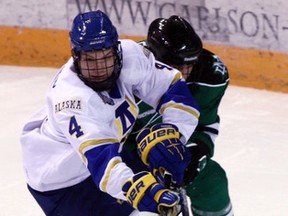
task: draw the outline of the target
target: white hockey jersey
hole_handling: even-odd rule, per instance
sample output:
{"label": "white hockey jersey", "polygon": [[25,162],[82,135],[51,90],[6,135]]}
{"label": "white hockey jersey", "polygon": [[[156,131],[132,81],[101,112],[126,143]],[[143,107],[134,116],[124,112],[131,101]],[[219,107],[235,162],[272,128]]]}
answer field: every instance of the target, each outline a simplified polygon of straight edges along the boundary
{"label": "white hockey jersey", "polygon": [[74,185],[82,181],[91,175],[98,188],[116,198],[125,199],[121,189],[124,182],[133,175],[132,170],[124,163],[119,155],[123,143],[130,132],[137,117],[138,111],[134,95],[152,106],[162,114],[164,122],[175,124],[185,139],[189,138],[197,125],[199,114],[193,99],[188,90],[185,83],[181,78],[180,72],[156,61],[151,53],[131,40],[121,40],[123,55],[123,68],[115,86],[111,92],[95,92],[80,80],[74,70],[73,59],[69,60],[60,70],[52,82],[47,93],[46,106],[34,114],[29,121],[25,124],[20,138],[25,172],[28,184],[37,191],[49,191]]}

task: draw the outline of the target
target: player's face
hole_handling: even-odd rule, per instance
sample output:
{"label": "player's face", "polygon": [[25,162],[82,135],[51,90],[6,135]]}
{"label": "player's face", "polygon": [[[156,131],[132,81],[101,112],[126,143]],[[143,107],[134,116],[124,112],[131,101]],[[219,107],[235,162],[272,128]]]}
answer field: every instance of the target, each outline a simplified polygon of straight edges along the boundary
{"label": "player's face", "polygon": [[193,68],[193,65],[191,64],[187,65],[189,64],[184,64],[186,65],[170,65],[173,67],[177,69],[181,72],[184,79],[186,80],[189,76],[190,75]]}
{"label": "player's face", "polygon": [[80,53],[81,57],[79,63],[80,69],[82,74],[84,78],[89,79],[89,81],[96,82],[100,82],[104,81],[111,76],[114,70],[115,58],[116,60],[114,49],[110,48],[111,49],[95,51],[83,52]]}

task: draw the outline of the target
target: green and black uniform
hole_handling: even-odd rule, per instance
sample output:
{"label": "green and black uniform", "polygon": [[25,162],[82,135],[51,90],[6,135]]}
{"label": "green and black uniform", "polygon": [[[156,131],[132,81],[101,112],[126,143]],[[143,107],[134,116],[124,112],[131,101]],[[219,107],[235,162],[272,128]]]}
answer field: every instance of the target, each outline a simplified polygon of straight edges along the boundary
{"label": "green and black uniform", "polygon": [[[205,167],[190,184],[186,187],[187,191],[187,195],[191,198],[193,214],[196,215],[214,215],[212,216],[232,215],[232,207],[230,201],[228,190],[228,184],[225,172],[219,164],[212,159],[214,152],[214,143],[215,139],[218,135],[219,124],[220,120],[218,113],[218,108],[222,98],[227,88],[229,81],[229,77],[227,69],[223,62],[213,53],[205,49],[203,49],[198,59],[198,62],[194,65],[191,73],[186,82],[199,107],[200,115],[199,122],[194,132],[187,143],[195,143],[206,148],[207,152],[208,161]],[[124,145],[131,150],[136,152],[135,137],[140,130],[146,127],[151,127],[151,126],[161,122],[161,116],[153,110],[153,108],[141,101],[138,102],[139,111],[139,115],[133,130],[133,131]],[[140,44],[145,46],[145,42],[141,41]]]}

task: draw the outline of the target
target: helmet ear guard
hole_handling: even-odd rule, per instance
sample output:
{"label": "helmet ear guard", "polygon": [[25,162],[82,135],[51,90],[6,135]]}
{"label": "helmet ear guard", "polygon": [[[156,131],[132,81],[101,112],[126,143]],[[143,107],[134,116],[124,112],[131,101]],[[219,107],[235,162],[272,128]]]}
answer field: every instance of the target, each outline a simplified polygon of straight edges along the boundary
{"label": "helmet ear guard", "polygon": [[149,26],[147,39],[149,49],[153,52],[157,60],[159,60],[167,64],[179,65],[188,64],[194,64],[202,50],[202,42],[200,38],[196,33],[193,28],[186,20],[179,16],[174,15],[167,19],[162,18],[158,18],[153,21]]}

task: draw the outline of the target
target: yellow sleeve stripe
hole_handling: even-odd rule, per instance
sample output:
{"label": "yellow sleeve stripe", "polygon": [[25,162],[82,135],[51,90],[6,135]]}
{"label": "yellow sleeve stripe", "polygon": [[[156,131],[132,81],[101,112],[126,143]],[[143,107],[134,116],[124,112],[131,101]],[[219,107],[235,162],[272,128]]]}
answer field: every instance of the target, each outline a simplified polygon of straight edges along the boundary
{"label": "yellow sleeve stripe", "polygon": [[117,164],[122,162],[122,160],[118,159],[111,161],[109,164],[107,169],[106,170],[102,183],[100,187],[103,190],[101,191],[107,192],[107,187],[109,178],[111,174],[112,169],[117,165]]}
{"label": "yellow sleeve stripe", "polygon": [[84,155],[84,150],[89,147],[98,145],[108,143],[119,143],[119,140],[117,139],[103,139],[99,140],[90,140],[85,142],[80,145],[79,150],[80,153],[83,161],[86,163],[87,161],[86,157]]}
{"label": "yellow sleeve stripe", "polygon": [[182,78],[182,76],[181,72],[179,72],[174,76],[174,80],[173,78],[171,85],[175,84],[176,82]]}
{"label": "yellow sleeve stripe", "polygon": [[161,113],[159,114],[163,114],[164,110],[167,108],[174,108],[182,110],[190,113],[196,117],[198,119],[200,115],[200,113],[195,109],[188,108],[182,105],[178,104],[168,104],[168,105],[161,108],[159,112]]}

